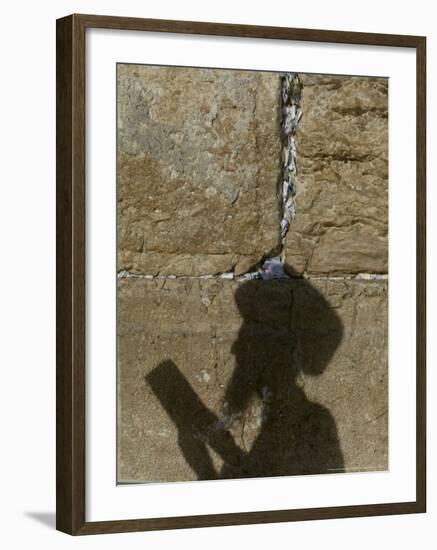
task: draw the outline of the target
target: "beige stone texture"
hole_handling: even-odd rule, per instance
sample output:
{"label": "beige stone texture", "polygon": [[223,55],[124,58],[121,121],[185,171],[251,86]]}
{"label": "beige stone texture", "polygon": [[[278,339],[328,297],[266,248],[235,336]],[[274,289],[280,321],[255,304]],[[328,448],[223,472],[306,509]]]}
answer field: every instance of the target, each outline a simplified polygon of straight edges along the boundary
{"label": "beige stone texture", "polygon": [[118,103],[118,270],[149,274],[196,275],[233,271],[237,274],[251,270],[278,247],[279,231],[279,214],[276,194],[281,175],[281,117],[280,74],[274,73],[119,64],[117,85]]}
{"label": "beige stone texture", "polygon": [[298,175],[296,181],[296,216],[287,236],[285,247],[285,256],[296,272],[312,274],[375,273],[387,273],[388,266],[388,80],[384,78],[352,77],[301,74],[302,91],[301,100],[302,117],[297,132],[297,155]]}
{"label": "beige stone texture", "polygon": [[297,133],[296,215],[283,246],[290,279],[241,281],[224,279],[216,275],[231,270],[237,275],[258,268],[264,259],[279,252],[279,210],[278,189],[281,177],[281,79],[280,74],[120,64],[118,70],[117,270],[139,274],[118,279],[117,315],[118,361],[118,482],[173,481],[386,470],[388,466],[388,417],[387,280],[342,277],[360,273],[386,274],[388,267],[388,83],[387,79],[302,74],[301,120]]}
{"label": "beige stone texture", "polygon": [[168,481],[241,477],[327,473],[346,471],[387,469],[387,281],[289,279],[241,282],[218,279],[162,279],[127,278],[118,280],[118,481]]}

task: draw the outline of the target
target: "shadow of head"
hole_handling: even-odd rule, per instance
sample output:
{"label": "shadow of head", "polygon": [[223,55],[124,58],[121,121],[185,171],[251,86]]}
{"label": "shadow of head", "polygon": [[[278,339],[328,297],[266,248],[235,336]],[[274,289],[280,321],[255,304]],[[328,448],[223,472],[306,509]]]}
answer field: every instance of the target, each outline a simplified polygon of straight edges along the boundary
{"label": "shadow of head", "polygon": [[283,278],[267,280],[251,280],[241,284],[235,294],[235,299],[243,321],[238,337],[232,347],[232,351],[240,368],[261,365],[266,365],[282,367],[287,364],[296,375],[298,371],[308,375],[320,375],[325,369],[341,341],[343,333],[343,325],[338,315],[318,288],[311,284],[307,278]]}

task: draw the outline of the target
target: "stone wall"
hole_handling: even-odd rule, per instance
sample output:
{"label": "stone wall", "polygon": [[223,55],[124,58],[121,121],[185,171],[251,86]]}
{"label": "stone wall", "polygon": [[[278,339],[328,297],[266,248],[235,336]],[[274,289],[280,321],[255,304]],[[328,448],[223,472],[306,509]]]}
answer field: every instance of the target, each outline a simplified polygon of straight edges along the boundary
{"label": "stone wall", "polygon": [[278,245],[278,214],[276,193],[281,169],[280,105],[277,90],[280,84],[280,75],[267,73],[118,65],[118,269],[132,272],[150,274],[199,275],[233,271],[237,274],[249,271]]}
{"label": "stone wall", "polygon": [[[382,470],[388,468],[387,259],[387,80],[371,78],[298,75],[302,84],[300,103],[302,115],[296,135],[298,173],[296,177],[295,217],[282,244],[279,236],[282,132],[281,74],[242,71],[118,65],[118,482],[161,480],[165,481]],[[281,253],[291,277],[259,281],[253,274],[267,258]]]}
{"label": "stone wall", "polygon": [[297,273],[320,274],[388,273],[388,80],[381,78],[370,78],[309,75],[299,75],[303,86],[301,102],[302,116],[298,131],[298,170],[296,190],[296,215],[292,230],[288,233],[285,251],[287,260]]}

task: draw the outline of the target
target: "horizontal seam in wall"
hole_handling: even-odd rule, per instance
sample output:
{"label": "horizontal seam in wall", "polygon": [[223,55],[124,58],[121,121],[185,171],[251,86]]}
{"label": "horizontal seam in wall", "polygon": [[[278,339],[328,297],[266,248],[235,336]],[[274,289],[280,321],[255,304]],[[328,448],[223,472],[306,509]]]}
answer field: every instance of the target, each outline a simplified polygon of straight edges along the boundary
{"label": "horizontal seam in wall", "polygon": [[[121,271],[116,274],[118,279],[136,278],[150,280],[174,280],[178,279],[209,280],[215,279],[239,281],[249,280],[251,274],[245,274],[236,276],[232,273],[193,275],[155,275],[143,273],[137,273],[125,271]],[[278,278],[275,280],[291,280],[308,279],[323,280],[327,279],[334,280],[388,280],[388,273],[375,273],[343,274],[339,275],[335,274],[331,274],[313,275],[305,273],[301,276],[285,277]]]}

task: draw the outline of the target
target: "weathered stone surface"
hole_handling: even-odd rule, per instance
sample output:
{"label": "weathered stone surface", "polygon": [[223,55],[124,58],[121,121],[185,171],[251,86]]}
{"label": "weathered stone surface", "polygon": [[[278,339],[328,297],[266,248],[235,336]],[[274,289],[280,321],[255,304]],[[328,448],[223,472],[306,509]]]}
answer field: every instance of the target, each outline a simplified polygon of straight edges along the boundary
{"label": "weathered stone surface", "polygon": [[183,480],[342,472],[387,469],[387,281],[336,279],[338,273],[387,272],[387,80],[374,78],[301,75],[303,116],[298,130],[296,216],[286,237],[285,257],[294,274],[324,274],[323,278],[241,282],[196,276],[229,271],[240,273],[253,269],[264,257],[278,252],[279,222],[278,185],[281,174],[281,106],[280,75],[271,73],[118,65],[118,269],[145,274],[188,275],[195,278],[163,279],[127,278],[118,280],[118,481]]}
{"label": "weathered stone surface", "polygon": [[296,181],[296,217],[287,236],[285,251],[287,261],[300,273],[386,273],[388,268],[388,80],[382,78],[328,76],[301,74],[300,78],[303,85],[301,100],[302,116],[297,134],[297,152],[298,174]]}
{"label": "weathered stone surface", "polygon": [[279,214],[276,194],[281,172],[281,106],[279,74],[230,70],[194,69],[121,64],[118,71],[118,269],[149,274],[199,275],[233,270],[238,274],[249,270],[279,245]]}
{"label": "weathered stone surface", "polygon": [[320,473],[362,470],[383,470],[387,468],[387,283],[383,281],[311,280],[299,279],[239,282],[219,279],[194,279],[152,280],[127,278],[118,280],[118,370],[119,376],[118,481],[179,480]]}

